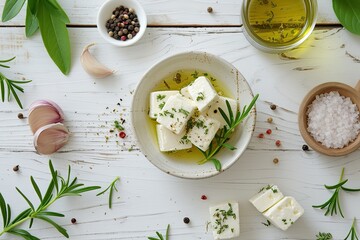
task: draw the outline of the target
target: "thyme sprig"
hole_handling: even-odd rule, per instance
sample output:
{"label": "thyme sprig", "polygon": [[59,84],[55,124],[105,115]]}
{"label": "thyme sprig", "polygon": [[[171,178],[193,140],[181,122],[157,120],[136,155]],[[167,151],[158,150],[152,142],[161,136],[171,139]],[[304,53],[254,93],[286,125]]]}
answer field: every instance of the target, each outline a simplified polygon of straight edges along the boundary
{"label": "thyme sprig", "polygon": [[357,237],[356,227],[355,229],[356,218],[354,218],[351,228],[348,234],[345,238],[344,240],[347,240],[350,236],[350,240],[359,240],[358,235]]}
{"label": "thyme sprig", "polygon": [[169,236],[170,224],[168,224],[167,227],[165,238],[164,237],[161,233],[157,232],[156,233],[157,237],[148,237],[148,240],[169,240]]}
{"label": "thyme sprig", "polygon": [[343,190],[349,192],[356,192],[360,191],[360,189],[353,189],[345,187],[344,186],[348,181],[348,179],[344,180],[343,181],[344,172],[345,168],[342,168],[342,170],[338,184],[332,186],[324,185],[326,189],[331,190],[335,190],[335,191],[329,200],[324,203],[320,205],[314,205],[311,207],[316,208],[325,209],[326,207],[326,211],[324,215],[326,216],[330,213],[331,216],[336,215],[339,213],[344,219],[344,216],[341,207],[340,200],[339,195],[340,197],[340,191]]}
{"label": "thyme sprig", "polygon": [[15,188],[18,192],[25,200],[28,203],[29,207],[23,211],[16,217],[12,219],[10,206],[4,199],[0,192],[0,208],[3,220],[3,229],[0,233],[1,236],[6,233],[18,236],[28,240],[38,240],[40,239],[29,232],[19,227],[22,224],[27,221],[30,221],[29,226],[31,229],[34,219],[45,221],[57,229],[61,234],[67,238],[70,238],[66,230],[52,219],[49,217],[64,217],[62,213],[47,211],[47,209],[60,198],[71,196],[81,196],[82,193],[91,191],[101,188],[98,186],[94,186],[84,187],[84,184],[78,183],[76,177],[70,181],[71,167],[68,167],[68,174],[66,179],[60,176],[57,170],[55,170],[50,159],[49,166],[52,178],[45,193],[42,193],[34,178],[31,175],[30,180],[32,185],[40,201],[38,207],[26,197],[24,193],[19,188]]}
{"label": "thyme sprig", "polygon": [[110,210],[112,207],[112,199],[113,191],[116,190],[114,191],[118,192],[118,189],[116,187],[116,182],[120,180],[120,177],[116,177],[110,184],[106,189],[96,195],[97,196],[101,195],[108,191],[109,189],[109,198],[108,203]]}
{"label": "thyme sprig", "polygon": [[221,163],[215,156],[222,148],[226,148],[233,151],[237,148],[228,143],[230,136],[234,131],[237,126],[242,123],[242,122],[248,115],[254,106],[260,94],[257,94],[248,106],[245,105],[242,111],[237,111],[235,116],[233,112],[229,102],[226,101],[227,110],[228,112],[228,116],[223,109],[219,108],[220,113],[226,122],[228,126],[224,126],[215,136],[213,141],[211,142],[207,151],[203,151],[199,149],[202,153],[204,155],[204,159],[200,160],[197,164],[203,164],[209,161],[213,162],[217,171],[221,171],[222,168]]}
{"label": "thyme sprig", "polygon": [[[23,108],[22,104],[17,94],[16,90],[20,91],[20,92],[24,93],[24,89],[18,85],[21,84],[25,84],[31,82],[31,80],[23,81],[12,80],[7,78],[7,77],[0,72],[0,80],[1,98],[3,103],[5,100],[5,85],[6,83],[7,91],[7,101],[11,101],[11,96],[12,94],[21,109]],[[3,64],[10,62],[16,58],[15,57],[8,59],[4,60],[0,60],[0,67],[6,68],[10,68],[10,66]]]}
{"label": "thyme sprig", "polygon": [[316,236],[316,240],[332,240],[333,238],[331,233],[327,233],[319,232],[318,236],[317,234]]}

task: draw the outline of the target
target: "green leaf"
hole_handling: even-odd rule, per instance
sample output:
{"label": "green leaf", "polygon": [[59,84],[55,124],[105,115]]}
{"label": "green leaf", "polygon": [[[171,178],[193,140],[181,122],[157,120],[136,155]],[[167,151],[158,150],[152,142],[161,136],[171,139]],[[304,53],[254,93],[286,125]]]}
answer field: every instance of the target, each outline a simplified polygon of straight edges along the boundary
{"label": "green leaf", "polygon": [[221,171],[222,168],[221,163],[218,159],[213,158],[211,159],[210,159],[213,163],[214,164],[217,171]]}
{"label": "green leaf", "polygon": [[160,240],[164,240],[162,234],[158,232],[156,232],[156,233]]}
{"label": "green leaf", "polygon": [[40,239],[32,235],[28,232],[22,229],[12,229],[6,232],[8,232],[8,233],[19,236],[25,239],[26,240],[40,240]]}
{"label": "green leaf", "polygon": [[356,192],[360,191],[360,189],[354,189],[348,188],[341,186],[342,189],[346,191],[352,192]]}
{"label": "green leaf", "polygon": [[348,180],[348,179],[345,180],[337,184],[332,186],[324,185],[326,189],[332,190],[330,189],[336,189],[345,184]]}
{"label": "green leaf", "polygon": [[160,239],[152,237],[148,237],[148,240],[160,240]]}
{"label": "green leaf", "polygon": [[18,215],[11,223],[12,224],[13,224],[24,219],[29,216],[29,214],[33,211],[31,210],[33,209],[29,208],[25,210]]}
{"label": "green leaf", "polygon": [[55,11],[53,5],[47,1],[42,1],[38,8],[37,17],[39,24],[40,30],[45,47],[47,49],[48,53],[52,59],[58,67],[65,75],[69,73],[71,64],[71,53],[70,42],[67,28],[62,15],[58,15],[58,11]]}
{"label": "green leaf", "polygon": [[166,232],[166,240],[169,240],[169,236],[170,224],[168,224]]}
{"label": "green leaf", "polygon": [[8,214],[7,220],[7,224],[5,225],[8,225],[10,223],[11,219],[11,209],[9,204],[7,204],[7,216]]}
{"label": "green leaf", "polygon": [[227,143],[225,143],[222,145],[228,149],[234,151],[232,150],[236,150],[236,147],[233,146]]}
{"label": "green leaf", "polygon": [[42,195],[40,190],[36,182],[32,176],[30,177],[31,181],[31,182],[35,191],[37,194],[41,202],[42,200]]}
{"label": "green leaf", "polygon": [[96,190],[102,188],[99,186],[88,186],[90,187],[86,187],[78,189],[77,189],[74,191],[73,192],[78,194],[91,191]]}
{"label": "green leaf", "polygon": [[336,15],[340,22],[346,29],[355,34],[360,35],[360,1],[358,0],[333,0],[333,8]]}
{"label": "green leaf", "polygon": [[40,215],[48,216],[61,217],[65,217],[65,215],[60,213],[55,212],[43,211],[36,214],[39,216]]}
{"label": "green leaf", "polygon": [[0,60],[0,63],[5,63],[10,62],[16,58],[15,56],[9,59],[4,60]]}
{"label": "green leaf", "polygon": [[48,0],[49,6],[54,13],[54,15],[57,15],[60,19],[62,21],[65,23],[70,23],[70,19],[68,17],[66,13],[61,6],[57,1],[58,0]]}
{"label": "green leaf", "polygon": [[0,81],[1,95],[2,102],[4,102],[5,98],[5,89],[4,82],[5,80],[3,79],[1,73],[0,76]]}
{"label": "green leaf", "polygon": [[8,217],[7,212],[6,203],[1,193],[0,194],[0,207],[3,219],[3,225],[4,229],[6,227],[8,222],[7,221]]}
{"label": "green leaf", "polygon": [[226,100],[226,104],[229,115],[229,119],[232,124],[234,121],[234,117],[232,109],[228,100]]}
{"label": "green leaf", "polygon": [[21,190],[16,187],[16,189],[20,194],[26,201],[33,211],[34,210],[35,210],[34,206],[33,205],[29,199],[21,192]]}
{"label": "green leaf", "polygon": [[231,123],[228,117],[224,111],[220,108],[218,108],[220,113],[221,114],[223,118],[226,122],[231,129]]}
{"label": "green leaf", "polygon": [[8,82],[9,92],[10,94],[10,90],[17,103],[20,108],[23,109],[23,107],[19,98],[15,90],[14,89],[12,84],[10,83],[12,82]]}
{"label": "green leaf", "polygon": [[66,230],[67,229],[65,229],[59,225],[49,218],[44,216],[36,216],[37,219],[40,219],[47,222],[55,227],[61,234],[67,238],[69,238],[69,236]]}
{"label": "green leaf", "polygon": [[49,168],[52,176],[52,180],[54,184],[56,191],[59,192],[58,180],[57,175],[58,177],[57,171],[55,171],[52,163],[50,159],[49,164]]}
{"label": "green leaf", "polygon": [[16,16],[19,13],[25,2],[25,0],[6,0],[2,15],[2,22],[5,22],[10,20]]}
{"label": "green leaf", "polygon": [[39,25],[38,21],[36,17],[31,11],[30,7],[29,2],[28,2],[26,14],[25,27],[26,38],[27,36],[28,38],[34,35],[37,31],[39,29]]}

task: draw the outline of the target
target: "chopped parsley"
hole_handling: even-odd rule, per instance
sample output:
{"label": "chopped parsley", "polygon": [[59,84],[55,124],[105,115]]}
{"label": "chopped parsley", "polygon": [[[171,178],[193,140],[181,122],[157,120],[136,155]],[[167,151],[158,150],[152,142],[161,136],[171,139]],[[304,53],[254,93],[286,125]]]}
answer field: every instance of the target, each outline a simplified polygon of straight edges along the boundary
{"label": "chopped parsley", "polygon": [[203,93],[201,92],[199,92],[197,97],[196,100],[196,101],[200,101],[205,99],[205,97]]}
{"label": "chopped parsley", "polygon": [[188,144],[189,142],[189,138],[188,140],[187,135],[184,135],[179,142],[181,144]]}
{"label": "chopped parsley", "polygon": [[167,110],[163,112],[164,117],[165,116],[169,116],[168,115],[172,118],[174,118],[174,114]]}
{"label": "chopped parsley", "polygon": [[164,99],[165,99],[166,95],[164,95],[158,94],[157,96],[157,100],[160,101]]}
{"label": "chopped parsley", "polygon": [[199,74],[195,69],[194,73],[191,74],[191,75],[194,79],[198,78],[198,74]]}
{"label": "chopped parsley", "polygon": [[190,114],[189,111],[186,110],[182,108],[181,108],[177,111],[180,113],[184,114],[186,117]]}
{"label": "chopped parsley", "polygon": [[120,122],[116,120],[115,119],[114,124],[115,129],[120,130],[118,131],[123,131],[124,129],[124,128],[120,123]]}
{"label": "chopped parsley", "polygon": [[159,108],[162,109],[163,109],[163,108],[165,104],[165,102],[163,102],[159,104]]}
{"label": "chopped parsley", "polygon": [[[229,225],[225,224],[225,222],[228,218],[233,217],[231,218],[236,219],[236,215],[233,211],[231,203],[228,203],[229,208],[228,210],[224,210],[216,209],[214,215],[213,215],[215,218],[214,226],[215,224],[214,229],[217,230],[217,234],[220,234],[224,232],[225,230],[229,228]],[[233,232],[233,229],[230,230]]]}
{"label": "chopped parsley", "polygon": [[271,189],[273,193],[278,193],[278,190],[274,188],[272,187],[274,186],[268,185],[266,187],[262,187],[259,191],[259,193],[265,190],[270,190]]}
{"label": "chopped parsley", "polygon": [[267,227],[271,226],[271,223],[268,219],[266,223],[262,222],[263,225]]}

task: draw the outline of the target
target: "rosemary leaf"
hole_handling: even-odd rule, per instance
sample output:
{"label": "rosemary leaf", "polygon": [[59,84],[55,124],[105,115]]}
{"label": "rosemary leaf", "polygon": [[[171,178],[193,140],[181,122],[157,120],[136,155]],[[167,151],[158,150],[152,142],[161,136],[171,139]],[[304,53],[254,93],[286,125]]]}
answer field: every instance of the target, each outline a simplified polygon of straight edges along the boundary
{"label": "rosemary leaf", "polygon": [[116,182],[120,180],[120,177],[116,177],[110,184],[106,189],[96,195],[97,196],[101,195],[108,191],[109,190],[110,190],[109,193],[109,199],[108,201],[109,209],[113,208],[112,207],[112,200],[113,196],[112,198],[114,188],[117,193],[118,191],[116,187]]}

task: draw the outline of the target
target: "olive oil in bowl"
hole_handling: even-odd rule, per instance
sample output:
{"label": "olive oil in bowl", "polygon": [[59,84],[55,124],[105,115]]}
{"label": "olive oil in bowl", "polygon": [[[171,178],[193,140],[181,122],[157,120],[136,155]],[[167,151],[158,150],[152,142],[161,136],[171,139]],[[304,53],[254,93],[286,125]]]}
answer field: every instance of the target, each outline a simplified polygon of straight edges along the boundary
{"label": "olive oil in bowl", "polygon": [[251,44],[260,50],[267,52],[274,53],[283,52],[295,48],[307,39],[315,26],[317,11],[317,4],[316,0],[244,0],[241,14],[244,28],[245,35]]}

